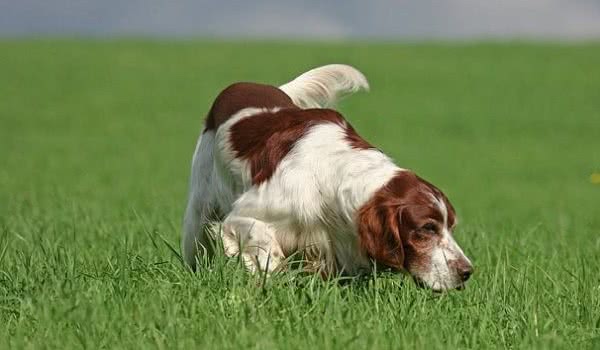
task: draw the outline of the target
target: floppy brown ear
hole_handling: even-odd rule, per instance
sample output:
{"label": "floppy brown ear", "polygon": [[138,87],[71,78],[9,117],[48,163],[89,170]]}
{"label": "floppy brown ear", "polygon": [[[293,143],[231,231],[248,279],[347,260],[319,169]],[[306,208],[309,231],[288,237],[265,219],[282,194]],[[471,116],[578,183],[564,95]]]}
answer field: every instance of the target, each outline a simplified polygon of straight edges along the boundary
{"label": "floppy brown ear", "polygon": [[399,217],[398,208],[393,206],[376,205],[375,203],[368,203],[360,209],[358,215],[358,233],[362,249],[366,252],[368,256],[375,260],[376,262],[395,269],[403,269],[404,255],[398,221]]}

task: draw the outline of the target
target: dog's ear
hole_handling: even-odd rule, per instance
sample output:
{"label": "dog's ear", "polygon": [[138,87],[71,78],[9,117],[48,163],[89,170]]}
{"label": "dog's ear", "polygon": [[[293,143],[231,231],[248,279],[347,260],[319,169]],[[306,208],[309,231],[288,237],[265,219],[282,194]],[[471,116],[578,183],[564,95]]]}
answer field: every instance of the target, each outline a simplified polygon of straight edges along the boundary
{"label": "dog's ear", "polygon": [[357,222],[360,245],[370,258],[374,259],[378,263],[399,270],[403,268],[404,258],[404,252],[401,239],[399,222],[400,218],[400,211],[398,207],[393,205],[386,205],[372,201],[361,208],[358,213]]}

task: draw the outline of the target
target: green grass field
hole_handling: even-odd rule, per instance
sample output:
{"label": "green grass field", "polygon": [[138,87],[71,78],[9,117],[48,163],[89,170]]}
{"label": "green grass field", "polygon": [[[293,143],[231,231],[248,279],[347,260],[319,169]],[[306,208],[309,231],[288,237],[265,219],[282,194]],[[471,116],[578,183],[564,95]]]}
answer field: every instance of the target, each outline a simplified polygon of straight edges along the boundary
{"label": "green grass field", "polygon": [[[591,183],[590,174],[600,171],[600,45],[594,44],[352,44],[252,42],[34,41],[0,41],[0,349],[77,348],[308,349],[600,348],[600,186]],[[179,249],[180,224],[185,202],[191,156],[205,114],[213,98],[226,84],[241,80],[279,84],[314,66],[334,62],[354,64],[370,79],[372,91],[343,100],[340,109],[361,134],[405,166],[441,187],[453,202],[461,221],[455,235],[476,266],[476,272],[466,290],[438,296],[416,288],[410,280],[388,274],[342,283],[289,273],[266,280],[246,274],[235,262],[219,258],[194,275],[185,269],[168,246]]]}

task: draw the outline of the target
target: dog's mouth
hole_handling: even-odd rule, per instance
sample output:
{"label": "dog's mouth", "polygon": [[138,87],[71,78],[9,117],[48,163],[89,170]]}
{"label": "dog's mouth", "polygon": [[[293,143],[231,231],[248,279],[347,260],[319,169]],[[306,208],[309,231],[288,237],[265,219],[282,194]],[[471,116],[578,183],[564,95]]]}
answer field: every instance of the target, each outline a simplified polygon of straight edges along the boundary
{"label": "dog's mouth", "polygon": [[435,293],[443,293],[453,289],[459,291],[463,291],[466,287],[465,283],[462,283],[457,286],[453,288],[432,288],[425,283],[424,281],[417,277],[413,276],[413,279],[417,287],[421,289],[427,289],[431,290]]}

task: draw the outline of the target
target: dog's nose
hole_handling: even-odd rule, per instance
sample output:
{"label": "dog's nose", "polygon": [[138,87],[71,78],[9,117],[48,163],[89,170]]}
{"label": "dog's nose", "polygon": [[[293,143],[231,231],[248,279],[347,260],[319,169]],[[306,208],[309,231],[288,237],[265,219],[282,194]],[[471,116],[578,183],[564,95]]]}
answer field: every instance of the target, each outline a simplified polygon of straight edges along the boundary
{"label": "dog's nose", "polygon": [[460,276],[463,282],[465,282],[469,279],[473,272],[473,269],[471,265],[468,265],[461,267],[459,271]]}

